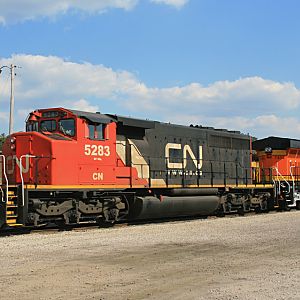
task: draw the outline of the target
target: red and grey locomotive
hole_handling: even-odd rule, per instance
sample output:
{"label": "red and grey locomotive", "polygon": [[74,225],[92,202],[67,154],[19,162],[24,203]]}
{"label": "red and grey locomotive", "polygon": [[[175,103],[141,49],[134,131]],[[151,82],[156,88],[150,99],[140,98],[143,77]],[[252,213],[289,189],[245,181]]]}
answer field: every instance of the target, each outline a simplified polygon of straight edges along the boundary
{"label": "red and grey locomotive", "polygon": [[[267,210],[277,205],[283,195],[291,205],[299,206],[296,190],[299,179],[299,165],[300,141],[286,139],[286,143],[277,150],[276,137],[253,142],[250,136],[238,132],[199,126],[183,126],[107,114],[85,112],[61,108],[35,110],[29,114],[26,123],[26,132],[13,133],[5,141],[1,158],[1,180],[0,226],[38,226],[51,223],[66,224],[90,221],[113,223],[119,220],[148,219],[179,216],[206,215],[236,211],[242,214],[253,209],[260,210]],[[288,161],[287,165],[281,160]]]}

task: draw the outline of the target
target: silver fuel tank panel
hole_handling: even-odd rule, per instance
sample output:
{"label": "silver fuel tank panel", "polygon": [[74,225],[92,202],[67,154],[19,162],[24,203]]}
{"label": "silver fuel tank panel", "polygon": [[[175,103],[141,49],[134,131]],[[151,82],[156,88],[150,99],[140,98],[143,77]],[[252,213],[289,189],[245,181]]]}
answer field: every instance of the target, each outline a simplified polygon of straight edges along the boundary
{"label": "silver fuel tank panel", "polygon": [[130,219],[152,219],[159,218],[183,216],[210,215],[214,213],[218,207],[220,200],[219,196],[213,195],[207,195],[205,196],[189,196],[175,197],[163,196],[162,195],[160,199],[154,196],[140,197],[136,197],[135,200],[130,209]]}

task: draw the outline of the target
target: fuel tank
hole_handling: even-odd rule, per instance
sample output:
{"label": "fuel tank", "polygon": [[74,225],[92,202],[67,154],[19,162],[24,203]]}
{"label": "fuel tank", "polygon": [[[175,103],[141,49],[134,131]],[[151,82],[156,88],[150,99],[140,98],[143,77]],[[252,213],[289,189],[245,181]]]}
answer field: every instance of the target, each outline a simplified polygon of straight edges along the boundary
{"label": "fuel tank", "polygon": [[140,220],[145,219],[150,219],[170,217],[189,216],[204,215],[210,215],[214,213],[218,206],[220,201],[220,197],[213,195],[207,195],[205,196],[185,196],[177,197],[163,196],[162,195],[160,199],[154,196],[140,197],[136,197],[130,208],[129,218],[133,220],[134,219]]}

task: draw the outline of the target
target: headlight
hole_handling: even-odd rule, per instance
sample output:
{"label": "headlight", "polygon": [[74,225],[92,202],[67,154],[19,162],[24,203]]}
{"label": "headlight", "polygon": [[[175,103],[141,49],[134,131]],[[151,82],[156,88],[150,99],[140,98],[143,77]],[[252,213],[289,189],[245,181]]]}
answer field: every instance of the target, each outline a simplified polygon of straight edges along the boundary
{"label": "headlight", "polygon": [[10,140],[11,144],[14,144],[16,141],[16,137],[12,137]]}

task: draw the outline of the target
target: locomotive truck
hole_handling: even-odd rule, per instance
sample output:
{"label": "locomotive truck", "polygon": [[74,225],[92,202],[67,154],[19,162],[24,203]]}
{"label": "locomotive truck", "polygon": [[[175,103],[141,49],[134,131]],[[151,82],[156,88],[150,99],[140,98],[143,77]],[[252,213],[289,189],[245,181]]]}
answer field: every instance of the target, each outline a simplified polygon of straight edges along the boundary
{"label": "locomotive truck", "polygon": [[253,142],[251,136],[239,132],[200,126],[184,126],[147,120],[136,119],[117,115],[86,112],[62,108],[38,109],[30,113],[26,121],[26,131],[12,134],[5,141],[0,161],[0,196],[0,227],[13,226],[43,226],[49,224],[73,224],[92,221],[101,224],[113,224],[115,221],[218,214],[222,215],[232,212],[243,214],[251,210],[267,211],[275,207],[284,208],[286,204],[300,209],[299,195],[300,141],[271,137]]}

